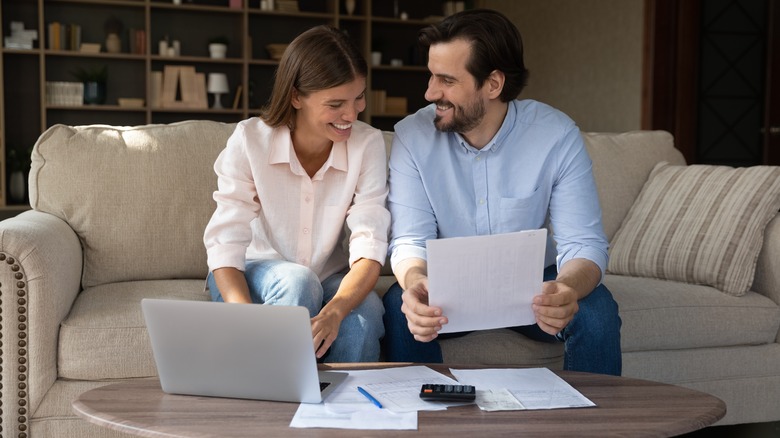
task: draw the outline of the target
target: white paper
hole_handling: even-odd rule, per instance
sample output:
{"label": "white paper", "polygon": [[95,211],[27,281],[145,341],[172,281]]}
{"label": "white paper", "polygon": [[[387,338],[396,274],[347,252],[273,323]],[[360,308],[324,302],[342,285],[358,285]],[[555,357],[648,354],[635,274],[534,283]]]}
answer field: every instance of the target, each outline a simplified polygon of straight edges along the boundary
{"label": "white paper", "polygon": [[[417,430],[417,410],[443,410],[449,407],[464,404],[457,402],[445,403],[424,401],[418,396],[423,383],[458,384],[455,380],[424,366],[409,366],[370,370],[349,370],[347,379],[320,404],[301,404],[291,422],[289,427],[302,428],[330,428],[380,430]],[[374,405],[357,390],[358,386],[362,387],[381,403],[383,408]]]}
{"label": "white paper", "polygon": [[485,390],[476,390],[476,403],[481,410],[488,411],[519,410],[526,409],[512,394],[512,393],[505,389],[487,389]]}
{"label": "white paper", "polygon": [[444,325],[440,333],[458,332],[530,325],[536,323],[531,305],[534,296],[540,294],[543,278],[547,230],[539,229],[504,234],[427,240],[427,260],[429,297],[429,305],[442,308],[443,315],[448,318],[448,324]]}
{"label": "white paper", "polygon": [[417,412],[396,413],[386,409],[381,409],[371,404],[367,405],[361,402],[351,404],[339,404],[335,406],[325,403],[313,404],[301,403],[291,422],[289,427],[300,428],[329,428],[375,430],[417,430]]}
{"label": "white paper", "polygon": [[458,405],[463,403],[445,403],[425,401],[419,397],[421,386],[426,383],[437,384],[457,384],[457,381],[426,366],[408,366],[406,367],[397,367],[374,370],[363,370],[349,371],[349,377],[340,387],[329,396],[326,402],[338,402],[351,397],[357,394],[362,397],[357,390],[357,386],[361,386],[382,404],[384,408],[398,413],[403,412],[414,412],[422,410],[443,410],[450,406]]}
{"label": "white paper", "polygon": [[548,369],[544,368],[537,368],[521,369],[503,369],[449,370],[461,384],[472,385],[479,390],[488,390],[499,391],[506,388],[522,405],[517,409],[526,409],[530,410],[587,407],[595,406],[595,404],[561,378]]}

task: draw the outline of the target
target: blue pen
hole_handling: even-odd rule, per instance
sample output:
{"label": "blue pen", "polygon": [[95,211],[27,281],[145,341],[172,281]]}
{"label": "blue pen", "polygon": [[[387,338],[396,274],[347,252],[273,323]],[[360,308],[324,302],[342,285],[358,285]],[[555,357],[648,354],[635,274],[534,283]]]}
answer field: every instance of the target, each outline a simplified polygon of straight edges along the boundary
{"label": "blue pen", "polygon": [[383,408],[383,407],[380,402],[376,399],[374,397],[361,387],[357,387],[358,391],[371,401],[373,404],[379,408]]}

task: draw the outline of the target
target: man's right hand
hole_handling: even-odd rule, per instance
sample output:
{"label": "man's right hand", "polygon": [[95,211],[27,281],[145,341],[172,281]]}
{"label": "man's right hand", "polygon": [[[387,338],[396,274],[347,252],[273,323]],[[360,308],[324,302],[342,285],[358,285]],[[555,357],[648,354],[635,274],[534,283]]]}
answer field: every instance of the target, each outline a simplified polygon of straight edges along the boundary
{"label": "man's right hand", "polygon": [[434,339],[438,336],[438,332],[448,321],[446,317],[442,316],[442,310],[438,307],[432,307],[428,305],[428,282],[427,277],[419,278],[405,290],[402,295],[402,299],[403,303],[401,309],[407,319],[409,329],[417,341],[424,342],[428,342]]}

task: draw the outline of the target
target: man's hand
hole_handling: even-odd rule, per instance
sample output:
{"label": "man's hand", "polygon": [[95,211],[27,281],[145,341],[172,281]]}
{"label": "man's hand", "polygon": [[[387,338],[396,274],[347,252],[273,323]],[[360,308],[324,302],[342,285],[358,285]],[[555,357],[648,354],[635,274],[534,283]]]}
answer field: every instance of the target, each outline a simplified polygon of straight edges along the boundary
{"label": "man's hand", "polygon": [[535,316],[536,321],[540,328],[547,333],[553,335],[558,334],[571,321],[578,310],[578,294],[574,289],[559,281],[547,281],[542,284],[542,294],[538,295],[534,297],[532,306]]}
{"label": "man's hand", "polygon": [[402,299],[403,303],[401,307],[402,312],[406,315],[409,329],[417,341],[424,342],[428,342],[436,338],[443,325],[448,322],[447,318],[443,316],[441,308],[428,306],[428,283],[427,278],[420,278],[402,293]]}

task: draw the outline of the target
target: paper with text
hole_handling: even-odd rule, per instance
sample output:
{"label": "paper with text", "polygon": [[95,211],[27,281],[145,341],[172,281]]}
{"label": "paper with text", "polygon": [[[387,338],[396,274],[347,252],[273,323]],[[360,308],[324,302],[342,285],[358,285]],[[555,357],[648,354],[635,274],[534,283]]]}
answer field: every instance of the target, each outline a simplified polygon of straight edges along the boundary
{"label": "paper with text", "polygon": [[504,234],[427,240],[429,305],[442,308],[443,315],[448,318],[448,324],[444,325],[440,333],[446,333],[520,326],[534,324],[535,320],[531,306],[533,297],[541,293],[546,245],[547,229],[539,229]]}
{"label": "paper with text", "polygon": [[[505,389],[515,397],[519,403],[516,409],[520,410],[553,409],[567,408],[594,407],[594,403],[553,372],[545,368],[532,368],[528,369],[499,369],[449,370],[460,384],[473,385],[480,390],[486,391],[490,390],[497,391]],[[502,409],[507,409],[507,404],[505,400]]]}
{"label": "paper with text", "polygon": [[[330,428],[376,430],[402,430],[417,429],[417,412],[421,410],[444,410],[451,406],[463,405],[463,402],[433,402],[422,400],[419,395],[421,385],[425,383],[457,384],[457,381],[426,366],[415,365],[369,370],[350,370],[348,378],[326,398],[322,404],[301,404],[291,422],[289,427],[300,428]],[[363,387],[382,404],[383,408],[378,408],[358,391],[357,387]]]}

